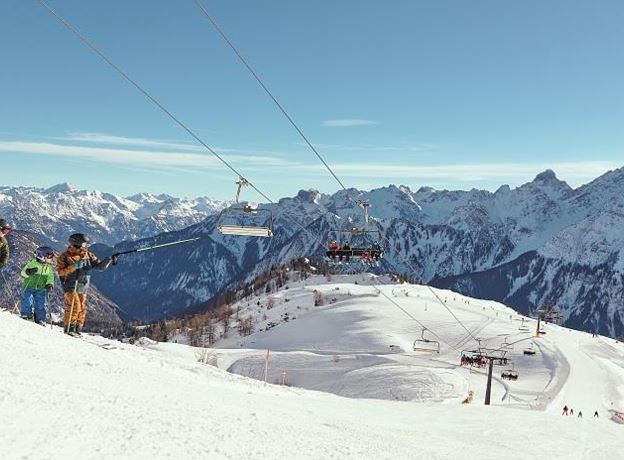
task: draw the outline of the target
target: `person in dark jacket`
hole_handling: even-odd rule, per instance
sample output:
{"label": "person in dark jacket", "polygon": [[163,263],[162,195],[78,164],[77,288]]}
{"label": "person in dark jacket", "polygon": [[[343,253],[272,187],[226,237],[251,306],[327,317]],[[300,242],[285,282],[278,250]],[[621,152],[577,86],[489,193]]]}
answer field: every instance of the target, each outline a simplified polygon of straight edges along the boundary
{"label": "person in dark jacket", "polygon": [[51,248],[43,246],[37,249],[35,258],[32,259],[25,265],[20,274],[23,281],[23,289],[20,312],[21,317],[25,319],[33,319],[33,308],[34,310],[34,321],[38,324],[45,325],[46,311],[46,293],[52,290],[54,283],[54,268],[52,264],[54,256],[54,252]]}
{"label": "person in dark jacket", "polygon": [[8,243],[6,239],[11,230],[11,227],[6,220],[0,218],[0,270],[4,268],[8,262],[10,254],[9,249]]}
{"label": "person in dark jacket", "polygon": [[112,264],[112,258],[101,260],[88,250],[90,240],[82,233],[70,235],[68,248],[57,259],[56,268],[63,288],[65,301],[64,322],[65,332],[74,335],[79,335],[84,325],[86,317],[86,294],[90,281],[90,273],[92,269],[105,270]]}

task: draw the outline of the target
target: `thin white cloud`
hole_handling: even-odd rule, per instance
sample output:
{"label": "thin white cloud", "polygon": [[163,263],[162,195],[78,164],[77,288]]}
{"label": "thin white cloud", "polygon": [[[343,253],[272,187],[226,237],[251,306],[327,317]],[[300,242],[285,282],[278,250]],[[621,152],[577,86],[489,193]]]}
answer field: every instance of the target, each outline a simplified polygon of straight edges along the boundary
{"label": "thin white cloud", "polygon": [[59,140],[110,145],[160,148],[168,150],[200,151],[202,149],[196,145],[168,140],[127,137],[117,136],[103,133],[81,132],[71,132],[66,136],[53,138]]}
{"label": "thin white cloud", "polygon": [[[568,181],[573,185],[579,185],[585,181],[590,180],[610,170],[615,169],[622,166],[610,161],[581,161],[577,162],[533,163],[493,163],[438,165],[391,164],[371,163],[339,163],[330,165],[339,177],[391,179],[411,179],[428,184],[437,181],[444,181],[450,183],[489,182],[500,182],[500,184],[507,182],[517,183],[532,179],[537,174],[547,169],[553,169],[560,179]],[[327,170],[321,165],[294,165],[290,167],[301,171],[315,174],[325,174]]]}
{"label": "thin white cloud", "polygon": [[[333,152],[367,152],[374,153],[378,152],[417,153],[430,153],[435,151],[456,148],[456,146],[449,144],[419,143],[390,145],[356,144],[338,144],[314,143],[314,147]],[[307,148],[307,144],[300,142],[294,142],[293,145]]]}
{"label": "thin white cloud", "polygon": [[[204,154],[196,153],[143,150],[135,150],[100,147],[90,147],[38,142],[0,141],[0,152],[34,154],[65,157],[109,163],[149,167],[164,167],[211,168],[221,164],[219,160],[208,152]],[[259,155],[243,155],[230,154],[222,156],[230,162],[251,165],[282,166],[291,164],[278,157]]]}
{"label": "thin white cloud", "polygon": [[361,119],[329,119],[331,120],[326,120],[322,122],[322,127],[345,127],[366,126],[375,125],[379,123],[377,121]]}
{"label": "thin white cloud", "polygon": [[[149,148],[153,148],[167,150],[197,152],[207,152],[204,147],[198,144],[187,143],[173,140],[130,137],[119,136],[103,133],[81,132],[71,132],[65,136],[51,138],[55,140],[67,141],[90,144],[94,144],[110,146],[119,146]],[[279,156],[281,152],[216,147],[212,147],[217,153],[226,153],[246,155]]]}

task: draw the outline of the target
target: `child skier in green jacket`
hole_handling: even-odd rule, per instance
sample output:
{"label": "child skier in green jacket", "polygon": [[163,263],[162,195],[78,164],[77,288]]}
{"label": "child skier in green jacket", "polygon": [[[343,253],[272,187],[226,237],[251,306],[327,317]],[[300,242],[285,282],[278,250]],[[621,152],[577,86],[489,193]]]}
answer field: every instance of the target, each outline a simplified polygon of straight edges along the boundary
{"label": "child skier in green jacket", "polygon": [[44,325],[46,316],[46,293],[52,290],[54,282],[54,270],[52,262],[54,257],[54,251],[48,247],[39,247],[36,252],[36,257],[30,260],[22,270],[20,274],[23,280],[23,293],[21,301],[21,317],[25,319],[33,319],[33,307],[34,309],[34,319],[36,323]]}

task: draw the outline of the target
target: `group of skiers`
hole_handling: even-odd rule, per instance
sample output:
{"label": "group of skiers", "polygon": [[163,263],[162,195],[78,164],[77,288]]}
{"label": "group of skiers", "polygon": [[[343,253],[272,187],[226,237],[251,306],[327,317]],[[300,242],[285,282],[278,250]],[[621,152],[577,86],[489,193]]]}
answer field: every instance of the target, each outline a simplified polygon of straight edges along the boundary
{"label": "group of skiers", "polygon": [[[565,405],[562,412],[562,416],[574,416],[574,410],[566,405]],[[599,418],[599,415],[597,409],[594,413],[593,417],[595,418]],[[579,418],[583,418],[583,416],[582,411],[579,411],[577,417]]]}
{"label": "group of skiers", "polygon": [[378,262],[381,257],[383,252],[380,244],[376,240],[373,244],[370,249],[352,248],[350,244],[347,242],[341,245],[335,240],[328,243],[328,250],[326,253],[327,257],[334,261],[337,257],[342,262],[343,256],[348,263],[350,260],[351,256],[359,256],[361,261],[364,263],[372,264],[374,262]]}
{"label": "group of skiers", "polygon": [[[86,294],[90,281],[90,273],[92,269],[101,270],[108,269],[114,260],[110,257],[100,260],[96,255],[89,251],[89,240],[87,236],[81,233],[76,233],[69,236],[67,249],[55,258],[55,251],[47,246],[40,246],[35,252],[34,257],[27,262],[20,272],[20,276],[22,280],[22,294],[20,308],[21,317],[43,325],[47,316],[46,308],[48,293],[54,288],[54,272],[58,274],[64,293],[64,316],[63,321],[65,333],[73,335],[79,335],[84,325],[86,316]],[[9,258],[9,247],[6,237],[11,233],[11,227],[6,220],[0,218],[0,271],[7,265]]]}

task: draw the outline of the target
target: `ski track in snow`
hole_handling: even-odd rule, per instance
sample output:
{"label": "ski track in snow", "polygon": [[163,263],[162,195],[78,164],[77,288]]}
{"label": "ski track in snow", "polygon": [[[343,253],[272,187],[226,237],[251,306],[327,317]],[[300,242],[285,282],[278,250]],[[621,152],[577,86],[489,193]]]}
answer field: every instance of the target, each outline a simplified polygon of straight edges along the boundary
{"label": "ski track in snow", "polygon": [[[181,344],[141,341],[135,346],[88,335],[81,341],[67,336],[58,329],[43,328],[0,311],[0,459],[277,459],[477,459],[528,458],[536,460],[614,458],[624,449],[624,428],[608,420],[608,409],[624,410],[624,344],[547,324],[545,337],[517,343],[510,355],[521,375],[517,382],[500,381],[500,368],[495,369],[491,407],[482,406],[485,378],[483,371],[458,367],[459,353],[444,342],[439,356],[410,351],[413,339],[420,336],[420,328],[381,296],[370,296],[372,286],[324,282],[291,284],[268,313],[278,318],[287,310],[297,311],[297,318],[248,337],[221,341],[212,353],[221,369],[197,362],[201,350]],[[490,346],[529,337],[518,330],[519,316],[503,305],[464,297],[447,291],[437,291],[459,318]],[[451,345],[468,343],[465,332],[423,286],[410,286],[409,293],[393,297]],[[336,287],[351,293],[332,304],[308,310],[296,308],[295,301],[310,300],[313,289],[337,293]],[[263,355],[268,344],[272,348],[269,381],[278,381],[284,368],[291,387],[263,384]],[[560,416],[564,404],[583,412],[584,419]],[[538,355],[526,358],[521,350],[534,340]],[[459,403],[470,388],[475,392],[473,404],[463,405]],[[390,297],[396,286],[381,286]],[[591,418],[597,408],[601,419]]]}

